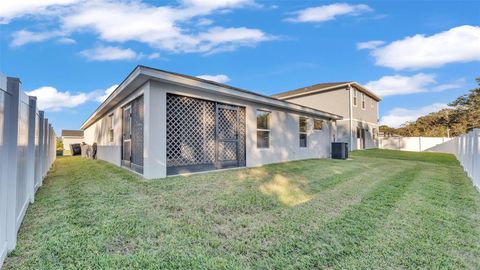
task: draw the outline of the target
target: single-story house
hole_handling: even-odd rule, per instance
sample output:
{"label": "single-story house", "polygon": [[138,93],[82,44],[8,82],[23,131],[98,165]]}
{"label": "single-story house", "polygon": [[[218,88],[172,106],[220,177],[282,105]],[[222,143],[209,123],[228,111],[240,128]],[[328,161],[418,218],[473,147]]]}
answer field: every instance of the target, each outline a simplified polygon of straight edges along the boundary
{"label": "single-story house", "polygon": [[378,148],[378,135],[379,129],[378,118],[378,108],[381,98],[364,86],[354,81],[346,82],[322,83],[285,92],[280,93],[272,96],[278,99],[329,112],[342,116],[341,120],[336,121],[336,141],[349,143],[349,150],[359,150],[373,148]]}
{"label": "single-story house", "polygon": [[237,167],[252,167],[272,163],[301,159],[330,157],[331,145],[335,133],[334,122],[343,118],[339,115],[278,99],[227,85],[190,76],[138,65],[127,77],[81,126],[86,144],[97,143],[97,158],[128,168],[143,175],[147,179],[162,178],[170,175]]}
{"label": "single-story house", "polygon": [[80,130],[62,130],[61,134],[61,138],[63,145],[63,150],[66,150],[71,151],[71,145],[74,144],[80,144],[85,141],[84,138],[84,131]]}

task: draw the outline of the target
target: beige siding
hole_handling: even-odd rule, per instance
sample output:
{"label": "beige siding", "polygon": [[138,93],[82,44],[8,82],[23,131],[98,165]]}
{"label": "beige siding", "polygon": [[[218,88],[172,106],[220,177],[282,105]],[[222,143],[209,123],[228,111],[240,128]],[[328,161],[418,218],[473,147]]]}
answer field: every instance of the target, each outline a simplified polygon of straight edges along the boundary
{"label": "beige siding", "polygon": [[379,142],[373,138],[374,129],[378,129],[378,102],[369,96],[365,94],[366,107],[362,110],[362,104],[361,91],[357,91],[357,105],[353,106],[354,87],[352,90],[352,114],[350,117],[349,105],[350,107],[350,92],[343,88],[333,90],[323,91],[316,93],[287,99],[288,101],[320,110],[341,115],[345,119],[337,121],[336,137],[336,141],[349,143],[349,149],[354,150],[360,149],[357,137],[357,127],[365,130],[365,148],[376,148]]}
{"label": "beige siding", "polygon": [[349,98],[349,92],[345,89],[338,89],[336,90],[326,91],[314,94],[303,96],[291,98],[287,99],[287,101],[327,112],[336,114],[340,115],[345,118],[349,118],[349,106],[348,102]]}
{"label": "beige siding", "polygon": [[[377,107],[378,109],[377,103],[379,103],[369,96],[365,95],[366,106],[365,109],[362,109],[361,98],[360,90],[358,93],[358,102],[357,106],[353,106],[353,119],[354,119],[371,123],[377,123],[378,121],[378,116]],[[353,92],[352,95],[353,97]]]}

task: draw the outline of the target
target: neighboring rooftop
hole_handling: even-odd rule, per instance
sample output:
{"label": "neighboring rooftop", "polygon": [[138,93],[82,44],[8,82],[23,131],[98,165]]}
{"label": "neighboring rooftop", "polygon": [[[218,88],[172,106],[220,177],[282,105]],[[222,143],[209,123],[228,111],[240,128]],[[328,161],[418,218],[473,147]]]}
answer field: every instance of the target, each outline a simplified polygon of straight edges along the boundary
{"label": "neighboring rooftop", "polygon": [[80,130],[62,130],[61,136],[64,137],[64,136],[68,137],[66,136],[77,137],[83,137],[84,135],[84,131]]}
{"label": "neighboring rooftop", "polygon": [[297,96],[301,96],[329,90],[333,90],[350,85],[363,92],[377,101],[381,101],[381,98],[363,86],[358,83],[354,81],[348,81],[344,82],[337,82],[321,83],[305,87],[300,88],[293,90],[279,93],[271,96],[282,100],[292,98]]}

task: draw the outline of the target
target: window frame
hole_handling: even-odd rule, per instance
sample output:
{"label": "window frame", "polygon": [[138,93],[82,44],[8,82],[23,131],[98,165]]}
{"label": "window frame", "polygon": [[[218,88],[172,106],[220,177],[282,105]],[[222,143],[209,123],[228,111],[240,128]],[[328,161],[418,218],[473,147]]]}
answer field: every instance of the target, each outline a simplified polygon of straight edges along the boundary
{"label": "window frame", "polygon": [[[271,120],[271,116],[272,112],[267,110],[259,109],[257,109],[256,112],[256,121],[257,119],[256,128],[256,138],[257,140],[256,145],[257,149],[270,149],[271,143],[271,126],[270,122]],[[259,112],[267,113],[267,128],[259,128],[258,122]],[[268,139],[266,140],[267,144],[267,146],[259,146],[259,132],[267,132],[268,136]]]}
{"label": "window frame", "polygon": [[[313,122],[313,130],[318,131],[319,131],[323,130],[324,121],[320,119],[315,119],[314,117]],[[320,123],[320,128],[318,128],[316,127],[316,123],[320,122],[318,123]]]}
{"label": "window frame", "polygon": [[353,102],[352,102],[354,107],[357,107],[358,105],[358,90],[355,88],[353,88]]}
{"label": "window frame", "polygon": [[110,143],[114,143],[115,139],[114,138],[114,126],[115,122],[114,117],[114,113],[112,113],[107,116],[107,126],[109,127],[107,131],[107,137],[108,135],[107,141]]}
{"label": "window frame", "polygon": [[[298,128],[299,134],[299,148],[308,148],[308,118],[303,116],[299,116]],[[302,135],[306,136],[305,137],[305,146],[302,146]],[[304,120],[305,124],[305,129],[306,130],[302,131],[302,120]]]}
{"label": "window frame", "polygon": [[366,110],[366,97],[365,93],[362,92],[361,95],[361,108],[364,110]]}

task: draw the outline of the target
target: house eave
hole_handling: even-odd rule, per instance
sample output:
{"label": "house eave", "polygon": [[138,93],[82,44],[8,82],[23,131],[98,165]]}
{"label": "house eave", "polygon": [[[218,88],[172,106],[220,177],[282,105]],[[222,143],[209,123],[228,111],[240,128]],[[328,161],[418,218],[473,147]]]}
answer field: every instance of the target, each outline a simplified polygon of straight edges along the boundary
{"label": "house eave", "polygon": [[112,93],[81,126],[81,130],[85,130],[122,101],[126,97],[132,93],[149,80],[170,83],[188,87],[204,92],[216,94],[271,106],[309,115],[318,118],[334,120],[342,120],[341,116],[307,107],[286,101],[255,93],[245,90],[205,80],[182,75],[143,66],[137,66],[117,88]]}
{"label": "house eave", "polygon": [[275,97],[281,100],[287,100],[298,97],[311,95],[314,94],[322,92],[334,90],[344,88],[348,86],[350,86],[354,87],[363,92],[378,102],[382,100],[381,97],[375,94],[371,91],[357,82],[354,81],[348,82],[327,87],[322,88],[312,89],[311,90],[299,93],[293,93],[295,94],[280,96],[283,94],[281,93],[272,96]]}

